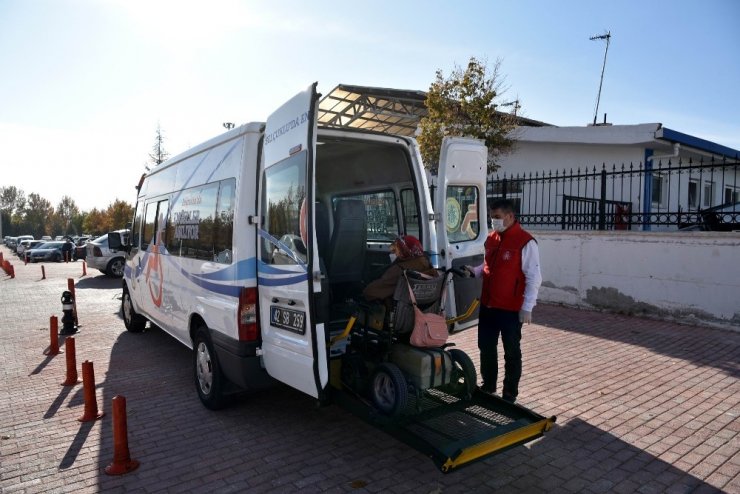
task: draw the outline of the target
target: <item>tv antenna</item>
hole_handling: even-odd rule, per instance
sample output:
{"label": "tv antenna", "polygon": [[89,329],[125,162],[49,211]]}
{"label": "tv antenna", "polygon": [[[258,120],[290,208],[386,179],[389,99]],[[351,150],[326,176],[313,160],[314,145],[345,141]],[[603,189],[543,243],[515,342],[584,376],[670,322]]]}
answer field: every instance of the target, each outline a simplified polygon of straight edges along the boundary
{"label": "tv antenna", "polygon": [[593,40],[606,40],[606,44],[599,86],[593,122],[593,125],[596,125],[602,87],[606,61],[607,54],[611,36],[610,31],[607,31],[606,34],[599,35],[593,36],[588,39]]}

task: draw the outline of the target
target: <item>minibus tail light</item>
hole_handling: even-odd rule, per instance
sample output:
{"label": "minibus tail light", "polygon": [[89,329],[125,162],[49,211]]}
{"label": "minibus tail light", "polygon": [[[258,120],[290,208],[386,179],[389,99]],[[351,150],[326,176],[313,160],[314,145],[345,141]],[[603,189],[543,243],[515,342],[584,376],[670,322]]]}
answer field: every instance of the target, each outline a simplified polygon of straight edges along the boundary
{"label": "minibus tail light", "polygon": [[257,299],[257,287],[251,288],[242,288],[240,293],[238,311],[238,329],[240,341],[257,341],[259,338],[259,325]]}

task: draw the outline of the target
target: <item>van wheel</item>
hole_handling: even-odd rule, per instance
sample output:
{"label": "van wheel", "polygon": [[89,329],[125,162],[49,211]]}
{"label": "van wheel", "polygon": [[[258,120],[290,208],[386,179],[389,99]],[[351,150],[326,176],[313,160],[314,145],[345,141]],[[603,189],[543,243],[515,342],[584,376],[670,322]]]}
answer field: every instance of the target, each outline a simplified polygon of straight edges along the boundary
{"label": "van wheel", "polygon": [[122,299],[121,306],[125,327],[130,332],[142,332],[145,328],[146,322],[146,318],[136,312],[133,306],[129,291],[124,288]]}
{"label": "van wheel", "polygon": [[408,401],[408,392],[406,379],[400,369],[395,365],[391,363],[380,363],[375,370],[371,382],[371,387],[370,391],[373,404],[383,413],[389,416],[395,416],[405,409]]}
{"label": "van wheel", "polygon": [[115,258],[110,261],[107,267],[106,272],[108,275],[120,278],[123,277],[124,271],[125,262],[123,258]]}
{"label": "van wheel", "polygon": [[195,384],[200,399],[205,407],[213,410],[217,410],[223,408],[225,404],[224,395],[224,379],[215,353],[206,326],[201,326],[196,330],[194,344],[193,356]]}
{"label": "van wheel", "polygon": [[466,401],[471,399],[476,387],[477,375],[475,367],[471,359],[464,351],[457,349],[452,349],[448,352],[453,363],[451,382],[445,389],[448,393]]}

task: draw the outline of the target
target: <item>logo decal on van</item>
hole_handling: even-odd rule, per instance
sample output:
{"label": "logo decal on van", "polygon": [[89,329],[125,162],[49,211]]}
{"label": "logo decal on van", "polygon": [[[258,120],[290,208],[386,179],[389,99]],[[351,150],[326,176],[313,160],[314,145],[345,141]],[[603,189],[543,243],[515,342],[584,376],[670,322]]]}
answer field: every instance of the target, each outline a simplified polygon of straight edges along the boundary
{"label": "logo decal on van", "polygon": [[[156,307],[160,307],[162,303],[163,287],[163,271],[161,268],[161,259],[159,254],[158,245],[153,245],[151,255],[148,256],[145,280],[147,283],[152,301]],[[150,279],[151,272],[156,272],[156,279]],[[155,284],[153,289],[153,283]]]}

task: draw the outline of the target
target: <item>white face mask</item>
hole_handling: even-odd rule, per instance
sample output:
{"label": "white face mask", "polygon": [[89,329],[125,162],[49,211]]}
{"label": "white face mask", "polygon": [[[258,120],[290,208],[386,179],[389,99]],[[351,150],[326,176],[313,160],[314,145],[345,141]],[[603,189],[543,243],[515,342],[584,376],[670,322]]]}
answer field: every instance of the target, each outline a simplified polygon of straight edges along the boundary
{"label": "white face mask", "polygon": [[495,232],[502,232],[505,230],[504,221],[505,220],[501,219],[492,218],[492,226]]}
{"label": "white face mask", "polygon": [[396,258],[397,258],[396,254],[392,253],[390,253],[389,256],[391,263],[395,262]]}

